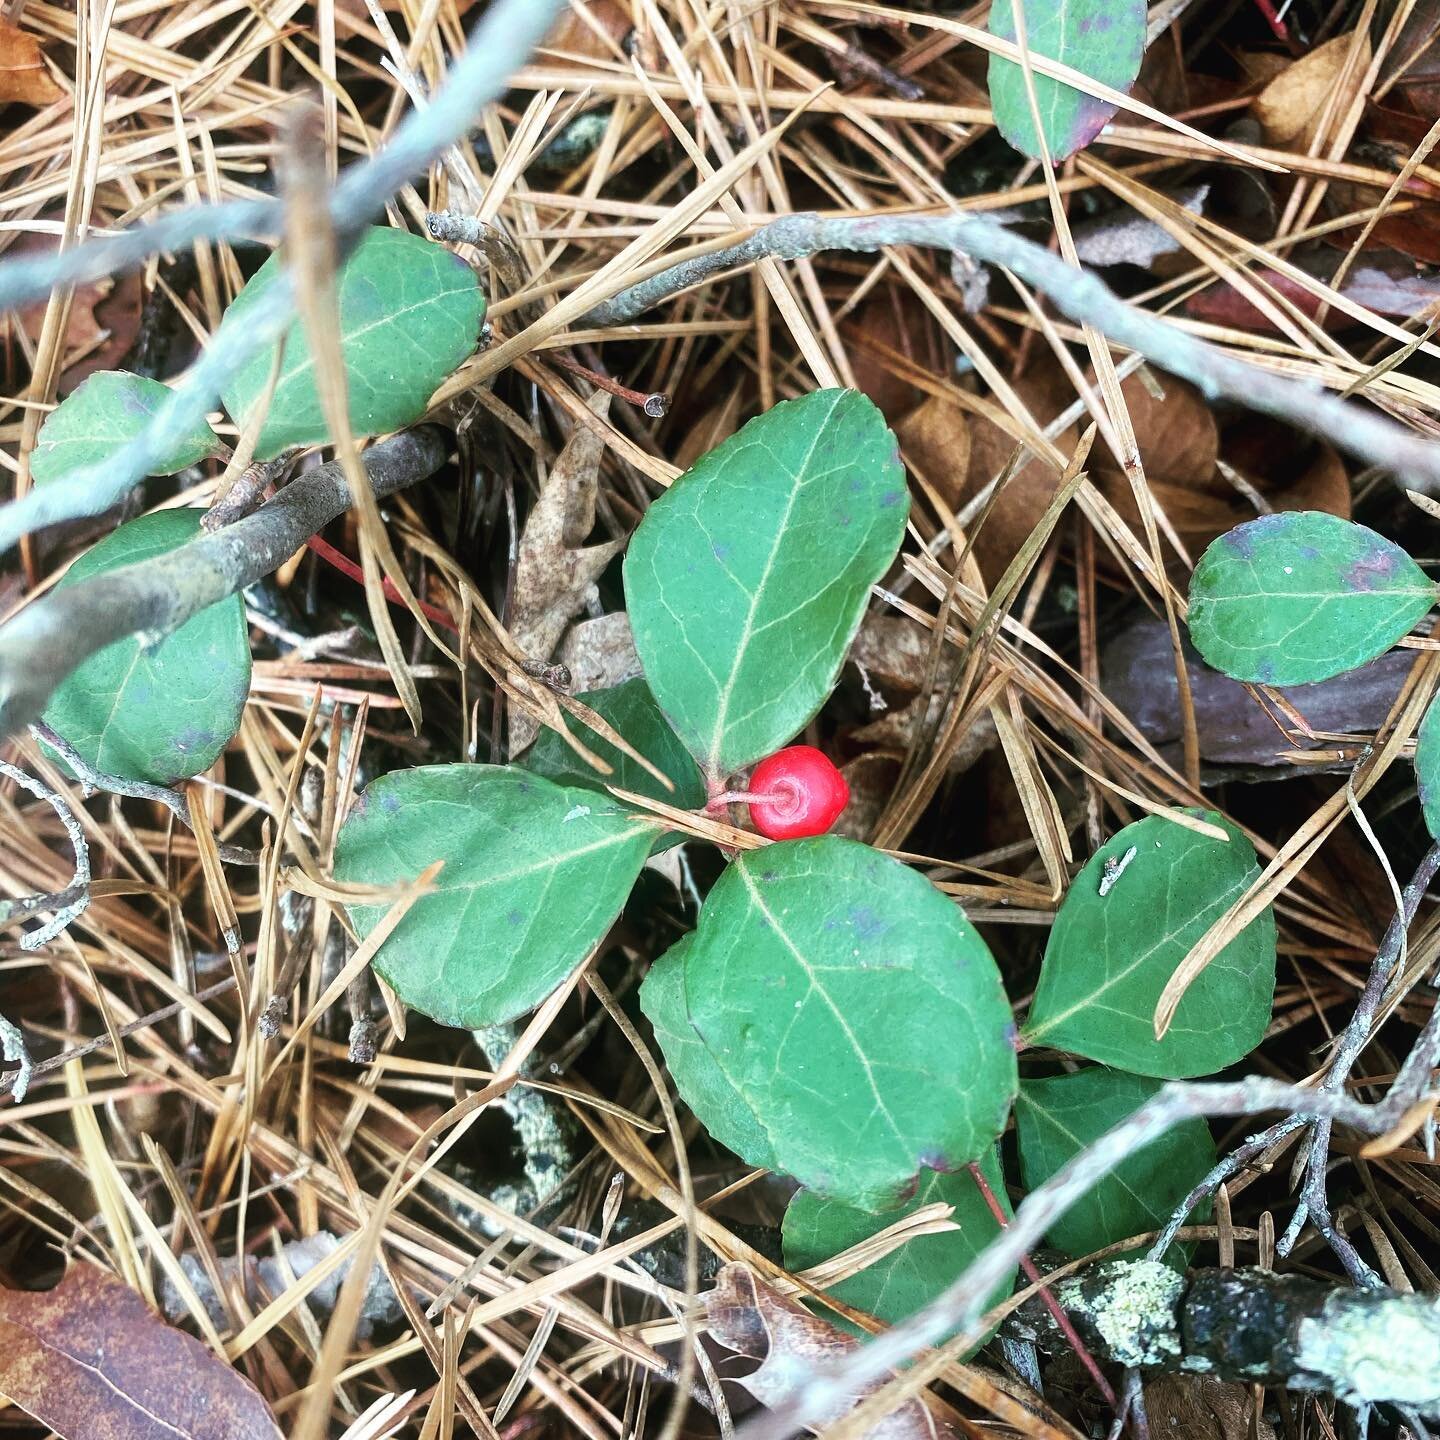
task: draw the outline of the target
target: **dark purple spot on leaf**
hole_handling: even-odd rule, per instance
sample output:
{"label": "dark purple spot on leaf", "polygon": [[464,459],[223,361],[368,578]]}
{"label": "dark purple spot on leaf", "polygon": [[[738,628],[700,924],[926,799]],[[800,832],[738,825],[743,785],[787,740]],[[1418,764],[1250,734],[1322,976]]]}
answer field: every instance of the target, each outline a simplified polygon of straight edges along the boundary
{"label": "dark purple spot on leaf", "polygon": [[1397,568],[1398,553],[1393,550],[1377,548],[1355,560],[1342,574],[1342,581],[1349,589],[1367,593],[1395,575]]}

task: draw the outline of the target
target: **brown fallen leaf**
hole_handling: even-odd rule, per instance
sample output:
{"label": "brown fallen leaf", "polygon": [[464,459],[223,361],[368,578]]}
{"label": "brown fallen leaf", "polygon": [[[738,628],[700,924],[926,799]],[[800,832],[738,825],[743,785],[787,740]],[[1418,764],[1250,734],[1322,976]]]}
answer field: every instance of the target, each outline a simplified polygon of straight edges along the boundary
{"label": "brown fallen leaf", "polygon": [[641,675],[642,669],[627,614],[621,611],[578,622],[566,634],[555,654],[556,661],[567,668],[571,677],[570,690],[576,694],[609,688]]}
{"label": "brown fallen leaf", "polygon": [[45,67],[38,38],[6,20],[0,19],[0,104],[15,103],[39,108],[63,99],[65,92]]}
{"label": "brown fallen leaf", "polygon": [[[1007,479],[981,529],[972,529],[975,557],[987,583],[993,586],[1028,538],[1059,487],[1059,472],[1026,450],[1027,463]],[[979,415],[970,417],[970,457],[962,499],[966,503],[1005,470],[1018,446],[1014,436],[997,424]],[[1041,429],[1066,409],[1074,398],[1074,389],[1055,360],[1040,356],[1012,386]],[[1063,454],[1073,453],[1078,436],[1072,425],[1054,439]]]}
{"label": "brown fallen leaf", "polygon": [[1255,1417],[1255,1430],[1250,1429],[1252,1407],[1250,1390],[1245,1385],[1224,1382],[1202,1375],[1177,1374],[1160,1376],[1146,1382],[1144,1388],[1145,1407],[1152,1435],[1182,1440],[1274,1440],[1275,1431],[1262,1415]]}
{"label": "brown fallen leaf", "polygon": [[565,67],[578,61],[614,61],[635,24],[628,7],[617,0],[588,0],[583,15],[579,6],[564,9],[542,45],[542,60]]}
{"label": "brown fallen leaf", "polygon": [[881,286],[868,296],[844,325],[842,332],[852,343],[847,347],[857,388],[875,403],[891,424],[915,408],[924,396],[897,369],[887,356],[893,352],[915,361],[932,374],[939,366],[939,356],[932,353],[928,340],[934,324],[913,290]]}
{"label": "brown fallen leaf", "polygon": [[[714,1288],[704,1297],[706,1319],[712,1338],[721,1346],[761,1362],[752,1373],[736,1379],[764,1404],[770,1405],[787,1395],[799,1377],[858,1348],[861,1342],[768,1287],[746,1264],[731,1263],[720,1271]],[[956,1432],[918,1400],[904,1404],[867,1432],[867,1440],[955,1440]],[[871,1386],[839,1397],[820,1419],[822,1427],[842,1418],[878,1386]]]}
{"label": "brown fallen leaf", "polygon": [[[1302,151],[1307,149],[1315,129],[1342,77],[1354,42],[1354,34],[1346,33],[1324,43],[1286,68],[1267,83],[1252,102],[1252,110],[1270,144]],[[1362,73],[1370,58],[1369,39],[1363,41],[1358,64]]]}
{"label": "brown fallen leaf", "polygon": [[894,427],[907,468],[934,488],[952,513],[960,506],[969,466],[971,450],[970,429],[965,414],[956,404],[942,396],[931,396],[897,423]]}
{"label": "brown fallen leaf", "polygon": [[[116,368],[135,342],[143,309],[144,287],[140,272],[117,277],[108,277],[76,286],[72,293],[56,388],[57,398],[64,398],[95,370]],[[53,254],[59,245],[58,235],[28,231],[19,236],[6,254],[36,257]],[[47,303],[43,300],[18,311],[19,324],[33,343],[39,340]],[[42,218],[60,218],[53,213]]]}
{"label": "brown fallen leaf", "polygon": [[925,683],[931,640],[930,632],[918,622],[902,616],[873,613],[866,616],[852,644],[848,658],[872,684],[892,686],[912,694],[917,692]]}
{"label": "brown fallen leaf", "polygon": [[280,1440],[281,1433],[265,1400],[249,1381],[198,1340],[166,1324],[122,1280],[75,1260],[58,1286],[47,1292],[0,1291],[0,1393],[66,1440]]}
{"label": "brown fallen leaf", "polygon": [[893,795],[900,775],[901,763],[894,755],[873,751],[846,762],[840,767],[850,791],[850,801],[833,827],[833,833],[846,838],[868,843]]}
{"label": "brown fallen leaf", "polygon": [[[509,630],[517,648],[529,662],[549,662],[566,629],[594,596],[598,578],[623,547],[623,541],[608,541],[586,547],[583,543],[595,525],[599,467],[604,445],[599,435],[586,425],[577,425],[547,476],[520,538]],[[531,743],[538,727],[529,716],[516,709],[511,715],[511,750],[514,755]],[[603,418],[608,412],[609,396],[598,390],[589,402],[592,412]]]}

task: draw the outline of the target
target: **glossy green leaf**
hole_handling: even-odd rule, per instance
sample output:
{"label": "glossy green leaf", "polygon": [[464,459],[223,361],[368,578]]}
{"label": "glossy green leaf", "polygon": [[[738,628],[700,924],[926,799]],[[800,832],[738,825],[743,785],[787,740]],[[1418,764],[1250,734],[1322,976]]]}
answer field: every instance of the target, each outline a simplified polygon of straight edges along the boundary
{"label": "glossy green leaf", "polygon": [[[452,764],[392,772],[373,781],[357,800],[337,837],[334,872],[338,881],[394,886],[412,881],[437,859],[445,862],[431,893],[419,898],[377,952],[374,967],[407,1005],[447,1025],[472,1027],[510,1021],[540,1003],[599,942],[623,906],[658,828],[589,790],[563,787],[516,767]],[[388,908],[386,904],[347,906],[361,937],[372,931]]]}
{"label": "glossy green leaf", "polygon": [[1440,840],[1440,701],[1432,700],[1418,729],[1416,753],[1414,762],[1421,805],[1427,829],[1432,838]]}
{"label": "glossy green leaf", "polygon": [[[130,779],[164,783],[201,773],[213,764],[239,726],[250,683],[251,659],[243,601],[237,594],[206,609],[156,644],[145,646],[138,635],[127,637],[92,655],[72,671],[53,694],[43,719],[97,769]],[[121,526],[74,562],[59,585],[65,587],[173,550],[199,534],[198,510],[165,510],[146,515]]]}
{"label": "glossy green leaf", "polygon": [[[943,1292],[1001,1232],[968,1167],[952,1173],[924,1172],[915,1196],[899,1211],[877,1215],[819,1196],[807,1189],[797,1190],[785,1212],[782,1230],[785,1264],[792,1272],[817,1265],[864,1241],[920,1208],[935,1204],[952,1205],[955,1230],[913,1238],[853,1276],[827,1288],[830,1295],[891,1325],[908,1318]],[[992,1146],[981,1163],[981,1170],[1007,1218],[1012,1213],[995,1150]],[[1018,1265],[990,1295],[986,1307],[1009,1297]]]}
{"label": "glossy green leaf", "polygon": [[1004,1127],[1017,1082],[1011,1013],[991,954],[961,911],[917,872],[858,842],[828,836],[776,844],[738,855],[711,890],[683,956],[686,1004],[691,1027],[770,1141],[774,1165],[825,1196],[878,1212],[901,1203],[924,1169],[953,1169],[982,1154]]}
{"label": "glossy green leaf", "polygon": [[690,1024],[685,996],[685,956],[692,937],[687,936],[662,955],[652,966],[641,985],[639,995],[641,1009],[650,1022],[678,1092],[714,1140],[722,1144],[752,1166],[772,1170],[776,1162],[768,1138],[751,1111]]}
{"label": "glossy green leaf", "polygon": [[[173,392],[159,381],[122,371],[94,371],[43,421],[31,457],[31,475],[37,485],[44,485],[82,467],[103,463],[142,432]],[[203,422],[169,442],[150,473],[169,476],[213,454],[220,441],[208,425]]]}
{"label": "glossy green leaf", "polygon": [[[1147,15],[1145,0],[1023,0],[1026,40],[1030,52],[1059,62],[1119,92],[1128,91],[1138,75],[1145,47]],[[1030,103],[1023,66],[994,54],[989,57],[988,84],[996,124],[1007,141],[1029,157],[1042,158],[1034,118],[1038,109],[1045,145],[1053,161],[1064,159],[1090,143],[1115,113],[1115,105],[1033,70],[1035,108]],[[1013,0],[993,0],[988,26],[994,36],[1019,43]]]}
{"label": "glossy green leaf", "polygon": [[[1162,1228],[1189,1191],[1202,1180],[1216,1162],[1216,1149],[1207,1123],[1199,1117],[1178,1122],[1155,1141],[1133,1152],[1078,1200],[1048,1231],[1048,1242],[1077,1259],[1128,1238]],[[1022,1081],[1015,1111],[1020,1164],[1025,1190],[1035,1190],[1077,1154],[1130,1115],[1158,1091],[1164,1082],[1105,1068],[1089,1068],[1077,1072]],[[1211,1211],[1208,1200],[1192,1216],[1193,1223],[1203,1223]]]}
{"label": "glossy green leaf", "polygon": [[1055,919],[1025,1031],[1028,1040],[1141,1074],[1177,1078],[1210,1074],[1240,1059],[1260,1041],[1270,1017],[1276,966],[1276,925],[1269,906],[1232,940],[1189,986],[1163,1039],[1154,1039],[1154,1014],[1163,989],[1188,952],[1260,874],[1254,847],[1238,828],[1216,813],[1195,811],[1231,836],[1227,843],[1154,815],[1124,828],[1099,849],[1076,877]]}
{"label": "glossy green leaf", "polygon": [[1389,649],[1423,618],[1437,597],[1436,587],[1402,549],[1367,527],[1321,512],[1291,512],[1264,516],[1241,525],[1215,540],[1205,551],[1191,578],[1189,624],[1192,641],[1208,664],[1238,680],[1286,686],[1323,680],[1363,665]]}
{"label": "glossy green leaf", "polygon": [[[454,252],[397,228],[375,227],[368,230],[343,265],[338,281],[338,301],[351,424],[358,437],[401,429],[421,418],[434,391],[477,347],[486,304],[473,270]],[[284,359],[256,450],[257,458],[270,458],[292,446],[321,443],[331,439],[317,394],[312,351],[299,323],[286,338]],[[253,358],[234,375],[222,398],[228,413],[242,427],[265,393],[277,350],[272,345]],[[249,313],[281,275],[281,258],[277,251],[257,271],[227,311],[223,325],[245,325]]]}
{"label": "glossy green leaf", "polygon": [[893,562],[904,531],[909,499],[895,439],[877,408],[859,392],[831,389],[779,404],[709,452],[653,503],[630,541],[623,571],[633,634],[651,689],[682,740],[707,773],[723,777],[778,749],[804,726],[831,692],[873,585]]}
{"label": "glossy green leaf", "polygon": [[636,678],[606,690],[583,693],[575,697],[590,707],[675,784],[668,790],[646,769],[575,719],[569,721],[575,733],[594,753],[614,767],[614,775],[605,778],[585,762],[557,732],[543,728],[520,763],[558,783],[602,790],[608,783],[679,808],[694,809],[705,804],[705,788],[697,766],[665,718],[643,678]]}

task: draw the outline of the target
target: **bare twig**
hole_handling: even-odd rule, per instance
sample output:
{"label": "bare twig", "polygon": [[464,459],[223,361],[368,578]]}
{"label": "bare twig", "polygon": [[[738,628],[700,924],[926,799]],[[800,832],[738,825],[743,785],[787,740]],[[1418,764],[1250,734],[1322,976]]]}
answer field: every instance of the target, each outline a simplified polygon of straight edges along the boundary
{"label": "bare twig", "polygon": [[[153,783],[135,780],[101,771],[84,759],[66,739],[42,720],[30,724],[31,733],[58,754],[75,774],[89,793],[97,790],[122,796],[153,801],[167,808],[188,828],[192,828],[186,798],[176,791]],[[218,848],[221,858],[230,864],[255,865],[260,862],[257,853],[246,848],[222,843]]]}
{"label": "bare twig", "polygon": [[[423,109],[412,111],[380,154],[348,171],[329,196],[329,209],[340,237],[352,239],[400,187],[418,174],[468,130],[479,110],[503,91],[506,80],[544,36],[561,5],[559,0],[502,0],[487,10],[445,84]],[[137,436],[100,464],[81,468],[0,507],[0,553],[46,524],[103,512],[151,470],[172,436],[203,421],[231,375],[250,358],[281,338],[295,318],[294,279],[285,271],[240,324],[223,324],[199,361]],[[46,269],[31,261],[10,262],[25,267],[12,277],[10,265],[0,266],[0,312],[45,294],[53,286],[90,273],[89,245],[56,256]],[[281,206],[274,203],[229,217],[280,229]],[[131,265],[144,258],[137,239],[114,257]],[[99,273],[110,273],[121,266],[107,262]],[[106,240],[95,247],[102,251],[113,243]]]}
{"label": "bare twig", "polygon": [[[924,1348],[951,1332],[977,1333],[987,1298],[1053,1224],[1126,1157],[1187,1119],[1200,1116],[1243,1115],[1278,1109],[1300,1118],[1338,1120],[1364,1134],[1383,1135],[1405,1115],[1406,1097],[1394,1093],[1372,1106],[1343,1095],[1253,1076],[1232,1083],[1167,1083],[1154,1097],[1069,1162],[1021,1203],[1010,1225],[939,1297],[907,1320],[880,1335],[839,1364],[821,1364],[794,1386],[785,1400],[743,1428],[744,1440],[779,1440],[831,1411],[837,1393],[848,1395],[901,1366]],[[1436,1024],[1436,1045],[1440,1047],[1440,1024]]]}
{"label": "bare twig", "polygon": [[[1395,971],[1404,954],[1406,935],[1427,889],[1440,867],[1440,841],[1427,850],[1402,896],[1403,908],[1392,918],[1375,957],[1355,1011],[1339,1039],[1320,1088],[1334,1092],[1343,1089],[1357,1059],[1371,1035],[1372,1025]],[[1277,1252],[1284,1257],[1291,1252],[1308,1218],[1358,1285],[1379,1286],[1380,1278],[1333,1223],[1326,1184],[1332,1121],[1323,1118],[1314,1122],[1305,1163],[1305,1177],[1295,1215],[1277,1245]]]}
{"label": "bare twig", "polygon": [[[59,794],[36,778],[1,760],[0,772],[31,794],[48,803],[60,819],[72,846],[75,858],[75,874],[64,895],[78,890],[73,899],[62,900],[51,920],[36,930],[25,934],[20,941],[20,949],[28,951],[38,950],[55,938],[88,907],[91,874],[88,847],[82,828],[69,806]],[[59,900],[59,896],[41,898]]]}
{"label": "bare twig", "polygon": [[1154,364],[1191,382],[1209,401],[1228,400],[1285,421],[1392,473],[1407,486],[1427,494],[1440,492],[1440,444],[1420,439],[1396,423],[1310,385],[1295,382],[1234,357],[1113,294],[1093,272],[1075,269],[1046,249],[982,215],[896,214],[828,219],[812,212],[776,219],[738,244],[681,262],[647,278],[586,313],[578,323],[590,327],[624,324],[669,297],[726,271],[770,258],[796,260],[827,250],[868,253],[892,246],[913,245],[959,253],[1005,268],[1048,295],[1057,308],[1074,321],[1094,326],[1108,339],[1146,356]]}
{"label": "bare twig", "polygon": [[[250,516],[160,556],[49,592],[0,629],[0,736],[38,718],[58,683],[88,656],[127,635],[143,632],[159,637],[171,633],[192,616],[270,573],[317,531],[346,510],[349,495],[341,469],[332,461],[297,479]],[[392,437],[370,448],[363,457],[375,494],[380,498],[420,481],[440,467],[445,455],[444,433],[433,427],[421,427]]]}
{"label": "bare twig", "polygon": [[[45,1060],[32,1063],[26,1077],[27,1083],[34,1078],[61,1068],[68,1063],[110,1046],[112,1042],[111,1034],[107,1031],[90,1040]],[[170,1019],[186,1008],[184,1002],[176,1001],[116,1028],[116,1036],[122,1039]],[[233,974],[192,996],[193,1001],[202,1004],[234,989],[237,983]],[[18,1071],[15,1075],[0,1077],[0,1094],[17,1091],[20,1083]]]}

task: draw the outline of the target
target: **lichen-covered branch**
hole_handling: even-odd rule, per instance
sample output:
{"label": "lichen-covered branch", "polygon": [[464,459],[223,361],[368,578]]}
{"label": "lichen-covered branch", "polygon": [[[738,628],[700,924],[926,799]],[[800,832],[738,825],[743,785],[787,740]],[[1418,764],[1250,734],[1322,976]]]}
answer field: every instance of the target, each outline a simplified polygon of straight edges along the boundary
{"label": "lichen-covered branch", "polygon": [[[1053,1224],[1129,1155],[1163,1135],[1185,1119],[1204,1116],[1242,1116],[1272,1111],[1307,1119],[1330,1118],[1372,1137],[1386,1133],[1403,1117],[1414,1099],[1401,1079],[1383,1101],[1367,1106],[1344,1093],[1326,1092],[1255,1076],[1231,1083],[1170,1082],[1141,1107],[1068,1162],[1017,1207],[1011,1224],[942,1294],[915,1315],[878,1336],[838,1364],[822,1364],[795,1383],[786,1397],[743,1429],[744,1440],[779,1440],[828,1412],[837,1393],[851,1394],[902,1366],[924,1348],[950,1333],[975,1333],[987,1299],[1017,1265],[1021,1256],[1033,1250]],[[1440,1008],[1436,1009],[1435,1046],[1440,1049]]]}
{"label": "lichen-covered branch", "polygon": [[[297,479],[252,514],[215,533],[203,535],[166,554],[50,591],[0,629],[0,737],[39,717],[58,683],[86,658],[123,637],[138,633],[158,639],[172,632],[192,616],[269,574],[314,534],[349,507],[349,491],[341,468],[332,461]],[[382,498],[428,477],[442,465],[446,450],[443,431],[424,426],[389,438],[368,450],[362,458],[376,495]]]}
{"label": "lichen-covered branch", "polygon": [[[1056,1283],[1054,1293],[1085,1343],[1099,1358],[1142,1370],[1204,1372],[1220,1379],[1322,1392],[1356,1405],[1386,1402],[1410,1408],[1425,1417],[1440,1417],[1440,1298],[1382,1288],[1353,1289],[1304,1277],[1251,1268],[1205,1268],[1184,1275],[1152,1259],[1107,1262]],[[1064,1348],[1064,1337],[1045,1308],[1031,1301],[1007,1322],[1007,1329],[1055,1353]]]}
{"label": "lichen-covered branch", "polygon": [[867,253],[891,246],[912,245],[957,253],[1007,269],[1048,296],[1058,310],[1077,323],[1092,325],[1110,340],[1144,355],[1157,366],[1194,384],[1211,402],[1224,399],[1270,415],[1326,439],[1365,462],[1393,473],[1408,487],[1429,494],[1440,493],[1440,443],[1428,441],[1359,404],[1344,401],[1316,387],[1282,377],[1195,338],[1181,328],[1119,298],[1092,272],[1074,269],[1056,255],[992,219],[977,215],[933,213],[826,218],[812,212],[777,219],[734,246],[689,259],[642,281],[589,311],[578,323],[589,328],[626,323],[663,300],[717,274],[767,258],[794,260],[828,250]]}

